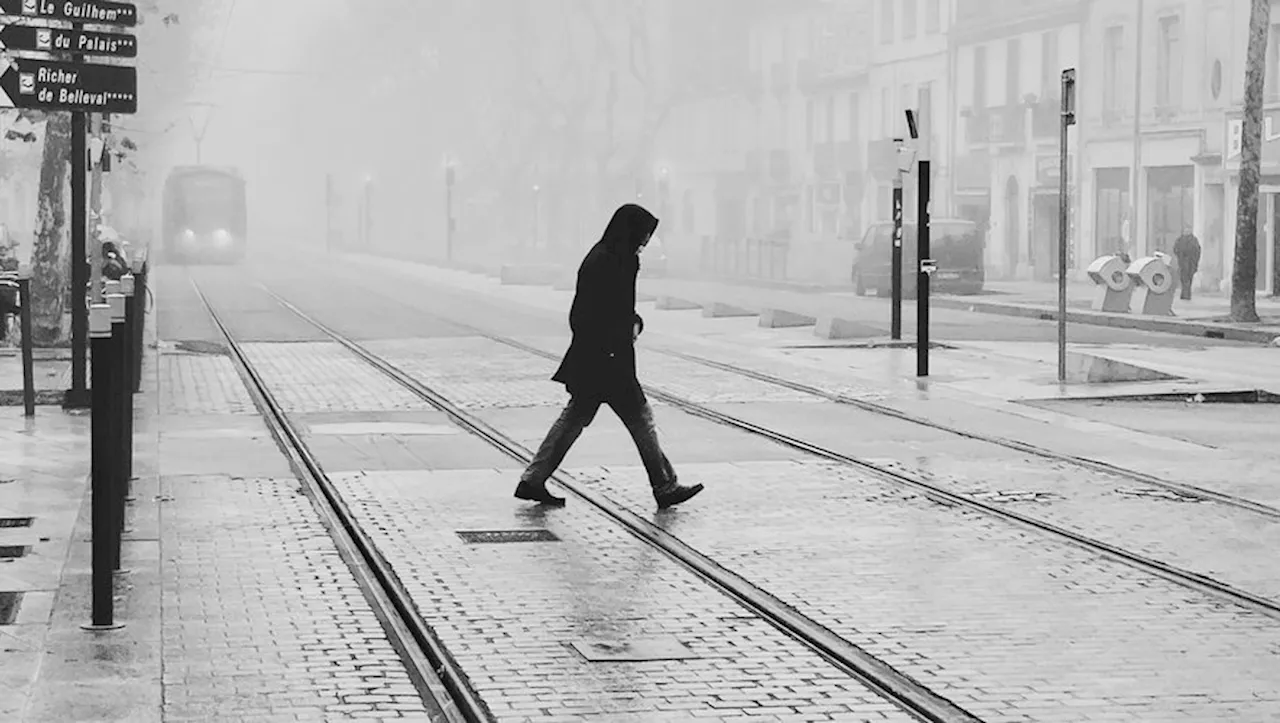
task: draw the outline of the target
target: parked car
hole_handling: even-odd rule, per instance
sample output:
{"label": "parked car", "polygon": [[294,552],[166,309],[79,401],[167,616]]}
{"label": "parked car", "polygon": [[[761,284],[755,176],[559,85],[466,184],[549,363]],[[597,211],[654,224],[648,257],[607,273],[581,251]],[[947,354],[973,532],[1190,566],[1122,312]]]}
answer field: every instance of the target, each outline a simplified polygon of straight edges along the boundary
{"label": "parked car", "polygon": [[[937,219],[930,222],[930,252],[938,267],[931,278],[930,287],[931,292],[950,294],[977,294],[983,290],[985,282],[984,256],[985,238],[975,222],[964,219]],[[857,246],[851,276],[857,294],[865,295],[869,289],[875,289],[877,296],[886,297],[891,294],[893,223],[879,222],[870,226]],[[918,267],[917,256],[917,224],[903,223],[902,286],[904,299],[915,297]]]}
{"label": "parked car", "polygon": [[668,259],[660,239],[655,234],[641,253],[640,268],[640,276],[645,277],[659,277],[667,275],[668,265]]}

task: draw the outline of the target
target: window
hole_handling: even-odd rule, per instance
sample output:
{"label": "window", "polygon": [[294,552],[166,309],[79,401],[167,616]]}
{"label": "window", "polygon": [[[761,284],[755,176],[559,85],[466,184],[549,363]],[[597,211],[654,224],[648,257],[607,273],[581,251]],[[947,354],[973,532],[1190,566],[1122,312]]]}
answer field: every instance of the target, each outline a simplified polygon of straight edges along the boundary
{"label": "window", "polygon": [[833,95],[826,99],[825,116],[825,141],[831,143],[835,141],[835,124],[836,102],[835,96]]}
{"label": "window", "polygon": [[806,104],[806,147],[813,147],[815,140],[815,135],[814,131],[816,122],[815,115],[815,100],[809,99]]}
{"label": "window", "polygon": [[892,44],[894,39],[894,4],[893,0],[881,0],[880,5],[880,39],[882,44]]}
{"label": "window", "polygon": [[855,144],[860,143],[861,139],[860,110],[860,99],[858,93],[852,93],[849,97],[849,140]]}
{"label": "window", "polygon": [[893,115],[893,108],[888,87],[882,88],[881,95],[882,123],[881,135],[888,138],[893,131],[892,121]]}
{"label": "window", "polygon": [[917,34],[918,24],[918,0],[903,0],[903,23],[902,35],[904,40],[910,40],[915,38]]}
{"label": "window", "polygon": [[1175,15],[1159,18],[1159,43],[1158,48],[1156,102],[1157,108],[1171,109],[1179,107],[1181,103],[1182,65],[1182,52],[1180,18]]}
{"label": "window", "polygon": [[1019,39],[1015,38],[1007,41],[1006,48],[1006,105],[1017,105],[1021,100],[1021,44]]}
{"label": "window", "polygon": [[925,11],[925,32],[929,34],[935,34],[940,32],[941,28],[941,4],[940,0],[926,0]]}
{"label": "window", "polygon": [[983,46],[974,47],[973,66],[973,109],[975,113],[985,109],[989,106],[987,83],[988,79],[988,60],[987,47]]}
{"label": "window", "polygon": [[1058,31],[1050,31],[1043,34],[1041,49],[1042,60],[1041,64],[1042,74],[1040,97],[1042,99],[1059,97],[1060,93],[1061,76],[1059,50],[1059,36]]}
{"label": "window", "polygon": [[1105,31],[1103,53],[1103,112],[1105,117],[1119,117],[1123,105],[1122,88],[1124,65],[1123,59],[1124,45],[1124,29],[1120,26],[1112,26]]}
{"label": "window", "polygon": [[987,88],[987,47],[978,45],[974,50],[973,107],[975,115],[988,107]]}

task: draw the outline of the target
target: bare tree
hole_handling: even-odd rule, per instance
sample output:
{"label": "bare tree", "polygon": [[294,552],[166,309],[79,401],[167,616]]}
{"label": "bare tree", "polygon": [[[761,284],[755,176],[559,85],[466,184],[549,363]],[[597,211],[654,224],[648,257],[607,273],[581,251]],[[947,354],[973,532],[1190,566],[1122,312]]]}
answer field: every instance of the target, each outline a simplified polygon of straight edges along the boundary
{"label": "bare tree", "polygon": [[1242,143],[1231,302],[1231,319],[1238,322],[1259,322],[1256,310],[1257,240],[1263,94],[1266,68],[1266,59],[1271,0],[1252,0],[1245,80],[1244,106],[1242,124]]}

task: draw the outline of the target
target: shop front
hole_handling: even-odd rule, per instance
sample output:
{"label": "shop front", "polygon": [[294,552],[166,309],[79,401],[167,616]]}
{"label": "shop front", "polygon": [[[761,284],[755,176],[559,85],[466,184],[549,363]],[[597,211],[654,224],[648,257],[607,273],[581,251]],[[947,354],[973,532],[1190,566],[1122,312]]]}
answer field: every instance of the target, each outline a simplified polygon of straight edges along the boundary
{"label": "shop front", "polygon": [[[1262,134],[1261,167],[1257,215],[1257,273],[1255,288],[1259,293],[1274,294],[1278,290],[1275,283],[1277,246],[1280,241],[1280,107],[1264,110]],[[1235,237],[1236,213],[1239,196],[1239,174],[1243,133],[1240,113],[1229,114],[1226,123],[1226,150],[1223,159],[1226,176],[1226,197],[1223,234],[1228,240]],[[1221,251],[1223,258],[1222,268],[1227,271],[1233,268],[1234,244],[1225,243]]]}

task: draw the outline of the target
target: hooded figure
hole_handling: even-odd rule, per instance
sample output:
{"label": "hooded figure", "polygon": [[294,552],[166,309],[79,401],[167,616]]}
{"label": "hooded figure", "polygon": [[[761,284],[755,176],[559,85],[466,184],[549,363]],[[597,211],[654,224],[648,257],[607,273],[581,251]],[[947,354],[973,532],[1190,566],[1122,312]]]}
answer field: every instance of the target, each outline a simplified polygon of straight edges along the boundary
{"label": "hooded figure", "polygon": [[687,500],[702,490],[702,485],[685,486],[678,483],[676,473],[660,448],[651,408],[636,376],[635,341],[643,330],[643,319],[635,312],[636,282],[639,270],[639,255],[657,228],[658,219],[639,205],[627,204],[617,209],[599,242],[589,250],[578,271],[575,295],[569,317],[573,340],[552,379],[565,385],[571,398],[521,478],[515,494],[517,498],[560,506],[566,501],[547,492],[546,483],[584,429],[593,421],[601,404],[608,404],[628,429],[644,463],[656,501],[662,509]]}

